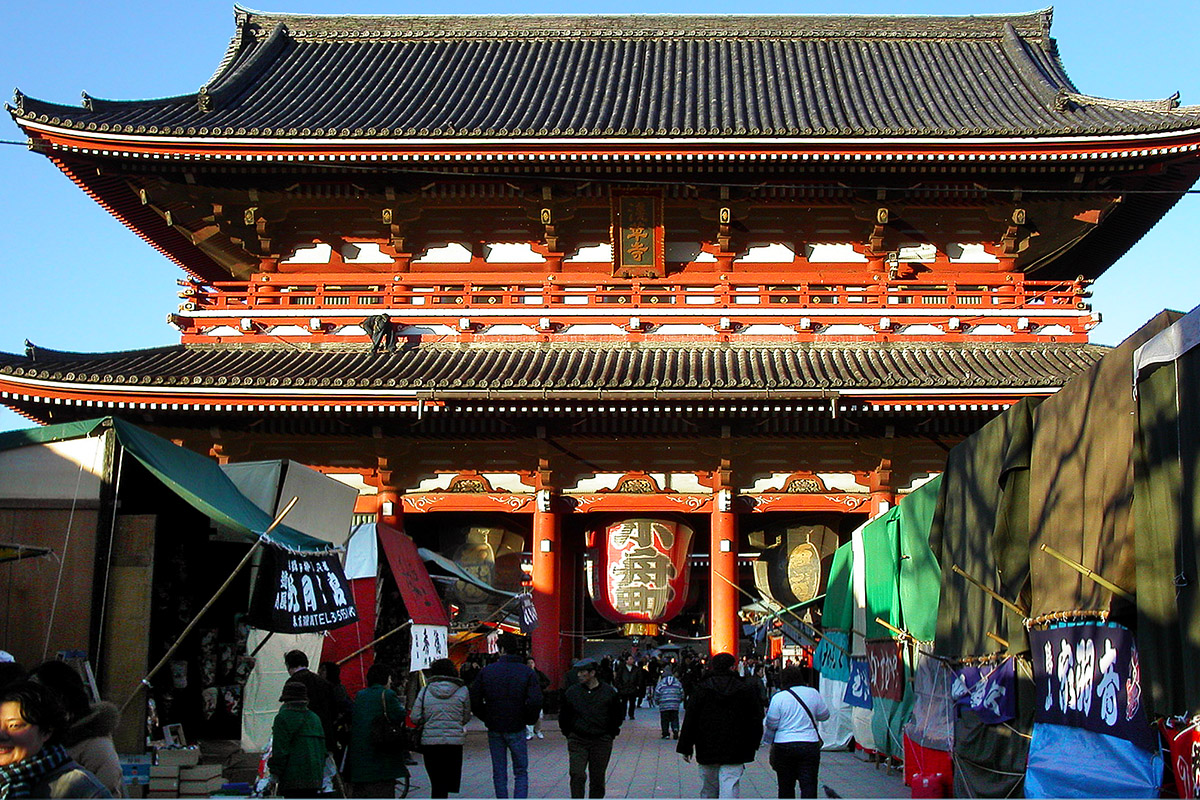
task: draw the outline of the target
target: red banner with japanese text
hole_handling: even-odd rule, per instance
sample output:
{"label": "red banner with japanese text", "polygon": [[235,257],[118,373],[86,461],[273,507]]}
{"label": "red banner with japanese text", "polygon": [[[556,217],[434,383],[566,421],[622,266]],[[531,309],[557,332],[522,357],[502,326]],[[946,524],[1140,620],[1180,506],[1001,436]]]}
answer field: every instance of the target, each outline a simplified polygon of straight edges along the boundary
{"label": "red banner with japanese text", "polygon": [[388,563],[407,610],[414,625],[428,625],[449,626],[449,619],[444,606],[434,587],[433,583],[412,539],[394,528],[378,522],[377,532],[384,549]]}
{"label": "red banner with japanese text", "polygon": [[866,654],[870,669],[871,693],[873,697],[898,701],[902,701],[904,696],[905,678],[901,653],[901,643],[893,640],[883,640],[866,642]]}

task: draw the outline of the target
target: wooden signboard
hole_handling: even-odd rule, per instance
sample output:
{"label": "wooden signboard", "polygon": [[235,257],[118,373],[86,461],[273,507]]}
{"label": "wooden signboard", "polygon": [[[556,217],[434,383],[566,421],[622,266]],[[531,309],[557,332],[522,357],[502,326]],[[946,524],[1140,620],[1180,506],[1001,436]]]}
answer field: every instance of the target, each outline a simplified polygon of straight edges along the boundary
{"label": "wooden signboard", "polygon": [[664,232],[662,222],[662,195],[657,193],[613,191],[612,200],[612,223],[614,270],[614,277],[631,278],[645,277],[656,278],[665,276],[665,255]]}

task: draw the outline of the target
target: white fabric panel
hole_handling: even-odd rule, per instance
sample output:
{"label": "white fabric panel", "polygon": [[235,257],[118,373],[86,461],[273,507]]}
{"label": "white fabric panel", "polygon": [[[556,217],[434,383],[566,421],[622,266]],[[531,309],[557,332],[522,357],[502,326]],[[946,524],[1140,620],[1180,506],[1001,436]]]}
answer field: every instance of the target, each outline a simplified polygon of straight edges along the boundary
{"label": "white fabric panel", "polygon": [[294,495],[301,498],[287,518],[288,525],[306,534],[329,541],[336,547],[342,546],[349,537],[355,502],[358,496],[357,490],[327,476],[316,470],[294,461],[288,460],[279,497],[278,513]]}
{"label": "white fabric panel", "polygon": [[873,751],[877,750],[872,722],[874,710],[855,707],[852,707],[852,724],[854,735],[857,745],[867,750]]}
{"label": "white fabric panel", "polygon": [[103,435],[20,447],[0,452],[0,499],[31,500],[95,501],[99,498],[100,476],[104,466]]}
{"label": "white fabric panel", "polygon": [[369,578],[376,578],[378,574],[378,543],[375,523],[366,523],[354,527],[347,545],[345,564],[346,577],[350,580]]}
{"label": "white fabric panel", "polygon": [[822,674],[819,679],[819,690],[830,711],[830,719],[818,722],[818,730],[824,743],[822,749],[827,750],[843,749],[848,745],[853,735],[853,707],[843,701],[848,683],[829,679]]}
{"label": "white fabric panel", "polygon": [[330,542],[337,547],[342,546],[349,536],[355,501],[358,495],[358,490],[296,461],[269,461],[223,464],[222,469],[240,491],[261,509],[273,517],[295,496],[300,499],[285,519],[287,525],[301,532]]}
{"label": "white fabric panel", "polygon": [[[319,633],[291,634],[274,633],[255,657],[256,662],[244,688],[241,736],[241,748],[247,752],[263,752],[270,738],[273,720],[280,707],[279,698],[288,675],[284,662],[284,654],[294,649],[302,650],[307,656],[314,671],[319,664],[323,643],[323,634]],[[252,653],[269,633],[252,628],[247,647]]]}
{"label": "white fabric panel", "polygon": [[865,642],[864,633],[866,629],[865,568],[865,549],[862,535],[865,524],[854,531],[851,538],[852,548],[852,590],[854,599],[853,628],[850,637],[850,654],[858,656],[865,656]]}
{"label": "white fabric panel", "polygon": [[1134,381],[1136,385],[1144,371],[1153,366],[1178,360],[1181,356],[1200,344],[1200,305],[1169,327],[1156,335],[1136,350],[1133,357],[1134,365]]}

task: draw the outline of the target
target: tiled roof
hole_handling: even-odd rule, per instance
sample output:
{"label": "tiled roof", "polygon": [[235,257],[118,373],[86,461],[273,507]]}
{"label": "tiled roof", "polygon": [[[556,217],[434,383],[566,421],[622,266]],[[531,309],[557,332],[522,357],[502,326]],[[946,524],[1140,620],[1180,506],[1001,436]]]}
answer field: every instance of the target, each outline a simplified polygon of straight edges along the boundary
{"label": "tiled roof", "polygon": [[183,345],[116,353],[78,354],[32,347],[27,355],[0,354],[0,375],[53,383],[102,385],[107,389],[161,389],[171,387],[261,389],[474,391],[549,393],[600,391],[818,391],[950,389],[1056,388],[1097,361],[1108,349],[1100,346],[1063,344],[807,343],[791,345],[627,345],[623,346],[434,344],[375,354],[367,346]]}
{"label": "tiled roof", "polygon": [[1064,71],[1050,33],[1050,9],[1022,15],[951,17],[764,15],[502,16],[312,16],[259,13],[237,9],[237,32],[216,75],[196,94],[155,100],[113,101],[85,97],[85,108],[52,104],[17,95],[17,118],[100,132],[196,137],[357,139],[426,137],[446,139],[556,137],[1024,137],[1133,134],[1200,128],[1200,107],[1179,108],[1176,97],[1158,101],[1113,101],[1079,94]]}

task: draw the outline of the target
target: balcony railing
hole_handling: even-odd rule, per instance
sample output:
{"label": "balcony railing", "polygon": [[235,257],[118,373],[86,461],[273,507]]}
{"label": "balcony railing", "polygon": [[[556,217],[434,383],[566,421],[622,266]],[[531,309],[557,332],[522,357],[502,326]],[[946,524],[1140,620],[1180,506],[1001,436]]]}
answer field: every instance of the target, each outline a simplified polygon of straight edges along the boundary
{"label": "balcony railing", "polygon": [[193,330],[245,319],[268,321],[272,324],[318,317],[343,326],[382,313],[403,324],[443,323],[467,317],[481,324],[575,324],[613,322],[634,315],[646,325],[722,322],[730,327],[769,323],[796,324],[803,318],[809,325],[876,321],[887,317],[906,324],[929,321],[943,325],[951,319],[1009,321],[1032,317],[1080,332],[1091,326],[1088,281],[1029,280],[1012,273],[971,277],[967,281],[870,278],[852,281],[673,280],[625,281],[556,275],[527,280],[460,281],[404,275],[390,280],[369,279],[361,274],[268,275],[252,281],[187,284],[177,321]]}

